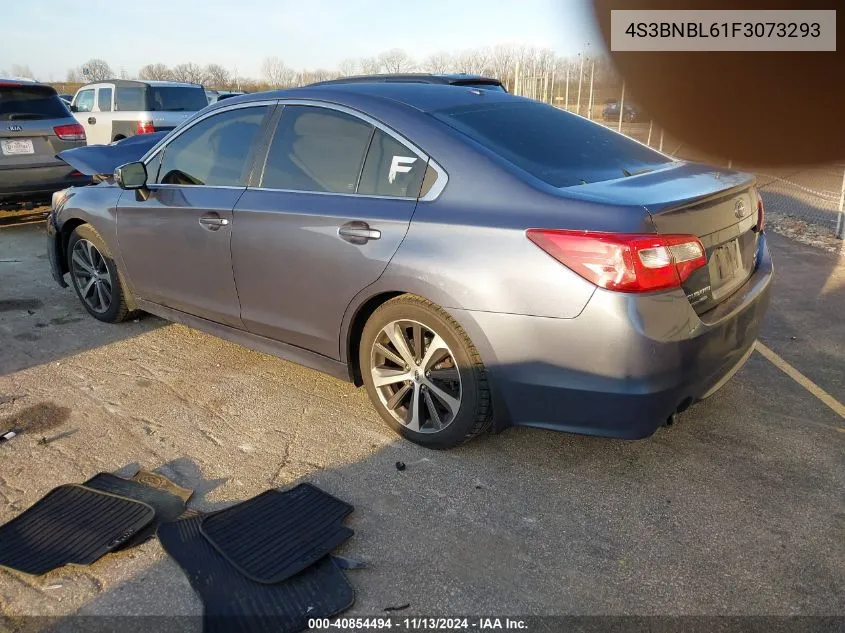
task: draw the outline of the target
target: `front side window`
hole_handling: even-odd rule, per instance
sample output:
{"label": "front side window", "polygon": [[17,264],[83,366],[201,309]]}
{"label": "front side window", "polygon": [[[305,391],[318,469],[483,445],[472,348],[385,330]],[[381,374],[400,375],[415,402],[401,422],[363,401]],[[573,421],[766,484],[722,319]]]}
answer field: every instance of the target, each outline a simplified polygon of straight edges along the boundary
{"label": "front side window", "polygon": [[358,189],[359,194],[418,198],[426,168],[427,162],[410,149],[382,130],[376,129],[364,165]]}
{"label": "front side window", "polygon": [[99,88],[97,96],[97,102],[99,111],[103,112],[107,112],[111,111],[112,107],[111,103],[112,99],[112,92],[113,92],[111,88]]}
{"label": "front side window", "polygon": [[164,148],[164,154],[158,173],[159,184],[222,186],[245,186],[251,166],[251,151],[268,110],[266,105],[226,111],[198,122],[177,137]]}
{"label": "front side window", "polygon": [[77,95],[76,100],[74,104],[77,112],[90,112],[93,110],[95,93],[94,89],[80,91]]}
{"label": "front side window", "polygon": [[261,184],[265,188],[336,193],[354,193],[374,127],[357,117],[330,109],[312,106],[285,106],[269,150]]}

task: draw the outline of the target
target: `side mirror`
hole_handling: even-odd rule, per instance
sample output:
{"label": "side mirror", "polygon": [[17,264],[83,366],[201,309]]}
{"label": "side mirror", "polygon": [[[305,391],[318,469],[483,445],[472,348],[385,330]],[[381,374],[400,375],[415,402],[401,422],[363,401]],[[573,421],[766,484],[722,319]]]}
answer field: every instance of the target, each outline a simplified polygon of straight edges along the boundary
{"label": "side mirror", "polygon": [[76,105],[74,104],[69,105],[70,112],[78,112],[78,109]]}
{"label": "side mirror", "polygon": [[146,168],[143,162],[131,162],[115,168],[114,177],[115,181],[121,189],[132,190],[142,189],[146,187],[147,181],[147,173]]}

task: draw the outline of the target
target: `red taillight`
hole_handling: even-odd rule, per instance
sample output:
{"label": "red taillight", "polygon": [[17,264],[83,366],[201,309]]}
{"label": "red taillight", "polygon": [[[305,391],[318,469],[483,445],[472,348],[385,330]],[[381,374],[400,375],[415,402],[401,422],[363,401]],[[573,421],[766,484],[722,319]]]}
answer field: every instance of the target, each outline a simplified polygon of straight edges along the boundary
{"label": "red taillight", "polygon": [[136,125],[136,134],[147,134],[154,133],[155,129],[154,125],[152,121],[138,121]]}
{"label": "red taillight", "polygon": [[86,140],[85,130],[81,124],[70,124],[66,125],[55,126],[53,129],[55,134],[60,140],[71,141],[82,141]]}
{"label": "red taillight", "polygon": [[625,234],[560,230],[530,229],[526,232],[528,238],[548,254],[584,278],[600,287],[621,292],[648,292],[663,289],[680,287],[694,271],[707,263],[704,247],[698,238],[692,235]]}
{"label": "red taillight", "polygon": [[755,230],[759,233],[763,232],[764,228],[764,219],[765,214],[764,207],[764,203],[762,198],[757,192],[757,205],[758,217],[756,226]]}

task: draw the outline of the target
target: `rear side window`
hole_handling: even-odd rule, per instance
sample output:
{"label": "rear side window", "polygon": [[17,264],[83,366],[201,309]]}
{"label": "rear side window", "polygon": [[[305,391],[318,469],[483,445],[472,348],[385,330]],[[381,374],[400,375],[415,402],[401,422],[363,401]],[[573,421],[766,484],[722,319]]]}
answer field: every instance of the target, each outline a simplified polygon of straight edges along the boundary
{"label": "rear side window", "polygon": [[432,112],[432,115],[537,178],[555,187],[565,187],[620,178],[636,173],[650,170],[671,160],[636,142],[582,118],[545,104],[521,101],[517,102],[465,106]]}
{"label": "rear side window", "polygon": [[197,111],[205,108],[209,103],[204,89],[200,87],[174,86],[150,86],[148,90],[149,110],[154,111]]}
{"label": "rear side window", "polygon": [[97,101],[98,107],[101,112],[106,112],[111,111],[112,107],[111,100],[112,102],[112,92],[113,92],[111,88],[99,88],[97,95]]}
{"label": "rear side window", "polygon": [[376,128],[361,175],[358,191],[361,194],[418,198],[426,168],[427,162],[417,156],[417,154],[391,136]]}
{"label": "rear side window", "polygon": [[337,193],[354,193],[373,130],[371,125],[353,116],[330,109],[310,106],[285,106],[269,150],[261,185],[266,188]]}
{"label": "rear side window", "polygon": [[164,150],[164,156],[158,171],[160,184],[222,186],[245,186],[251,166],[251,149],[256,140],[268,108],[264,105],[227,111],[198,122],[174,139]]}
{"label": "rear side window", "polygon": [[69,112],[54,91],[48,88],[37,86],[1,86],[0,91],[0,120],[31,120],[69,117]]}
{"label": "rear side window", "polygon": [[115,110],[124,111],[143,111],[147,110],[145,102],[145,88],[141,86],[118,86],[116,90],[115,103]]}
{"label": "rear side window", "polygon": [[94,89],[80,91],[77,95],[74,103],[77,112],[90,112],[93,110],[95,93]]}

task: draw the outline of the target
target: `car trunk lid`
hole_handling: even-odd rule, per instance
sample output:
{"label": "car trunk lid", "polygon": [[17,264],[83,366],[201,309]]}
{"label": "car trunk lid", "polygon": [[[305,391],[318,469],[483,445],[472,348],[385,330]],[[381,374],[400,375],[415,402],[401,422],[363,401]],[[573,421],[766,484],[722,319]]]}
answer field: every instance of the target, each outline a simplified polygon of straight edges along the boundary
{"label": "car trunk lid", "polygon": [[693,163],[673,162],[649,172],[615,180],[568,188],[567,193],[578,197],[645,208],[660,235],[693,234],[701,240],[707,256],[707,265],[695,271],[684,283],[683,289],[696,312],[702,314],[720,303],[743,285],[756,268],[759,235],[757,231],[758,214],[755,178],[751,175]]}

